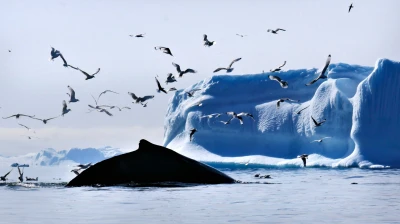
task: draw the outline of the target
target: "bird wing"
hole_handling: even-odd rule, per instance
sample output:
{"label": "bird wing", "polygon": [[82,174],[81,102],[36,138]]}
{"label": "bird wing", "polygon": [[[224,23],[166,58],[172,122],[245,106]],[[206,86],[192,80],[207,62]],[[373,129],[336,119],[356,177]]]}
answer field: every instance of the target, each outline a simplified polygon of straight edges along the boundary
{"label": "bird wing", "polygon": [[175,66],[179,74],[180,72],[181,74],[181,69],[179,65],[173,62],[172,61],[172,65]]}
{"label": "bird wing", "polygon": [[204,38],[202,39],[206,42],[209,42],[207,38],[207,35],[205,33],[203,36]]}
{"label": "bird wing", "polygon": [[[161,92],[163,89],[163,88],[157,78],[155,76],[155,79],[157,83],[158,88]],[[165,93],[165,90],[164,91]]]}
{"label": "bird wing", "polygon": [[318,122],[311,116],[312,119],[315,125],[318,125]]}
{"label": "bird wing", "polygon": [[70,95],[71,99],[75,99],[75,92],[69,85],[68,87],[70,91]]}
{"label": "bird wing", "polygon": [[168,75],[167,79],[172,79],[173,75],[172,73],[168,73],[167,75]]}
{"label": "bird wing", "polygon": [[84,71],[78,68],[77,69],[82,72],[85,76],[90,77],[90,75]]}
{"label": "bird wing", "polygon": [[134,100],[136,100],[139,98],[133,93],[128,92],[129,96],[130,94],[131,96]]}
{"label": "bird wing", "polygon": [[121,110],[124,109],[132,109],[129,107],[122,107]]}
{"label": "bird wing", "polygon": [[308,106],[302,109],[297,112],[298,113],[308,108],[310,105],[308,105]]}
{"label": "bird wing", "polygon": [[287,31],[284,29],[278,28],[275,30],[276,32],[280,30],[283,31]]}
{"label": "bird wing", "polygon": [[43,119],[47,121],[60,117],[58,116],[50,118],[47,119]]}
{"label": "bird wing", "polygon": [[300,158],[302,159],[304,166],[306,166],[306,158],[304,157]]}
{"label": "bird wing", "polygon": [[157,50],[161,50],[166,48],[161,46],[160,46],[156,46],[155,49]]}
{"label": "bird wing", "polygon": [[228,68],[231,68],[234,63],[242,59],[240,58],[236,58],[238,59],[234,59],[231,63]]}
{"label": "bird wing", "polygon": [[217,68],[217,69],[213,71],[215,73],[222,70],[228,70],[225,68]]}
{"label": "bird wing", "polygon": [[100,112],[105,112],[107,115],[112,116],[113,116],[110,112],[105,109],[101,109]]}
{"label": "bird wing", "polygon": [[20,177],[22,174],[22,173],[19,167],[20,166],[17,166]]}
{"label": "bird wing", "polygon": [[98,68],[98,70],[91,76],[93,76],[99,73],[100,72],[100,68]]}
{"label": "bird wing", "polygon": [[268,28],[267,32],[271,32],[273,30],[269,29]]}
{"label": "bird wing", "polygon": [[196,73],[197,71],[189,68],[187,69],[182,73]]}
{"label": "bird wing", "polygon": [[329,55],[327,59],[326,63],[319,77],[317,78],[325,78],[326,76],[324,75],[330,63],[331,59],[331,55]]}
{"label": "bird wing", "polygon": [[2,117],[3,119],[7,119],[13,117],[17,116],[16,115],[12,115],[8,117]]}
{"label": "bird wing", "polygon": [[64,63],[63,67],[64,66],[67,67],[68,65],[65,59],[61,53],[60,56],[62,59]]}
{"label": "bird wing", "polygon": [[169,91],[176,91],[177,89],[173,87],[168,90]]}
{"label": "bird wing", "polygon": [[281,82],[281,78],[277,76],[269,75],[268,78],[269,76],[270,80],[274,80],[280,82]]}
{"label": "bird wing", "polygon": [[63,111],[67,109],[67,105],[65,100],[63,100]]}
{"label": "bird wing", "polygon": [[281,100],[278,100],[277,103],[277,108],[281,107],[280,106],[280,104]]}
{"label": "bird wing", "polygon": [[5,178],[10,174],[12,170],[11,170],[3,176]]}
{"label": "bird wing", "polygon": [[97,108],[91,105],[88,105],[89,107],[93,109],[97,109]]}
{"label": "bird wing", "polygon": [[153,95],[149,95],[147,96],[142,97],[143,102],[149,99],[151,99],[155,97]]}
{"label": "bird wing", "polygon": [[78,70],[80,69],[71,65],[67,65],[70,67],[76,70]]}
{"label": "bird wing", "polygon": [[310,82],[310,83],[304,85],[308,86],[313,84],[320,79],[318,78],[315,79]]}
{"label": "bird wing", "polygon": [[280,66],[277,68],[281,68],[285,66],[286,62],[285,60],[284,63]]}
{"label": "bird wing", "polygon": [[237,119],[239,119],[241,125],[243,125],[243,121],[242,117],[237,116]]}
{"label": "bird wing", "polygon": [[110,90],[106,90],[102,92],[101,92],[98,97],[97,100],[98,101],[100,100],[98,99],[102,96],[101,95],[108,93],[106,92],[111,92],[116,94],[120,94],[118,93]]}
{"label": "bird wing", "polygon": [[23,127],[24,127],[29,130],[30,128],[22,124],[18,123],[18,125],[19,125]]}

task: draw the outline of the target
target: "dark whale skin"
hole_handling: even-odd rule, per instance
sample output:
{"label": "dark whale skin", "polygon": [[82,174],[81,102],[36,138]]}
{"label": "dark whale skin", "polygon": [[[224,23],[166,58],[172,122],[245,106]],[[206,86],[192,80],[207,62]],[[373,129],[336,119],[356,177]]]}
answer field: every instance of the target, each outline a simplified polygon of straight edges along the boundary
{"label": "dark whale skin", "polygon": [[166,182],[192,184],[220,184],[235,183],[235,180],[221,172],[209,166],[186,157],[170,149],[153,144],[143,139],[139,143],[139,147],[137,150],[124,154],[116,156],[98,163],[85,170],[69,182],[65,187],[96,186],[110,186],[128,184],[149,184]]}

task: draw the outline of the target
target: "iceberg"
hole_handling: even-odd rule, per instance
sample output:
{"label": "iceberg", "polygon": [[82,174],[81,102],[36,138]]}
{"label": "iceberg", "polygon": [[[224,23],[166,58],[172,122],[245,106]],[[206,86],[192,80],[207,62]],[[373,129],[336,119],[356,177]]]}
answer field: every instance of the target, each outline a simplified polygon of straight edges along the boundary
{"label": "iceberg", "polygon": [[[231,163],[252,166],[302,167],[302,161],[295,157],[302,154],[310,154],[307,166],[322,167],[365,167],[370,168],[385,167],[400,167],[400,144],[396,139],[400,132],[400,63],[385,59],[379,59],[374,67],[351,65],[343,63],[331,64],[328,69],[328,79],[320,80],[310,86],[304,86],[319,74],[318,69],[305,69],[284,71],[273,73],[289,83],[288,88],[283,88],[276,82],[267,77],[272,73],[240,75],[218,75],[207,78],[183,90],[178,90],[170,100],[164,124],[165,131],[163,145],[193,159],[214,164],[223,163]],[[228,124],[221,123],[230,119],[225,113],[231,111],[238,113],[245,112],[253,114],[255,121],[248,117],[243,118],[243,125],[235,118]],[[310,116],[319,121],[327,119],[322,126],[316,128]],[[281,98],[290,98],[300,102],[285,101],[277,108],[277,101]],[[202,89],[190,97],[185,93],[194,89]],[[188,133],[193,128],[197,129],[191,142]],[[219,117],[208,118],[204,116],[215,113],[222,113]],[[325,137],[331,137],[319,142],[314,141]]]}

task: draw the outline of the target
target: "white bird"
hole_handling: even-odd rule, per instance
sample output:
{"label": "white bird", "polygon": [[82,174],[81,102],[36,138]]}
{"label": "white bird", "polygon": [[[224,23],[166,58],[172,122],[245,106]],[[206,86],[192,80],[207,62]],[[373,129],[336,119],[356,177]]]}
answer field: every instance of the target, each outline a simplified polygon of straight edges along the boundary
{"label": "white bird", "polygon": [[183,71],[181,70],[180,65],[177,64],[173,62],[172,61],[172,65],[176,67],[177,72],[179,73],[179,74],[180,79],[184,74],[189,73],[196,73],[197,71],[190,68],[187,69]]}
{"label": "white bird", "polygon": [[134,93],[128,92],[129,96],[130,94],[131,96],[135,101],[135,103],[139,103],[144,102],[147,100],[154,98],[154,95],[150,95],[142,97],[137,97]]}
{"label": "white bird", "polygon": [[272,75],[267,76],[271,79],[269,80],[274,80],[278,82],[281,86],[283,88],[288,88],[288,83],[280,78],[280,77]]}
{"label": "white bird", "polygon": [[240,112],[242,113],[237,114],[237,117],[241,117],[246,116],[251,117],[249,118],[253,119],[253,121],[255,121],[254,116],[252,114],[244,112]]}
{"label": "white bird", "polygon": [[330,137],[325,137],[323,138],[309,142],[311,143],[315,142],[319,142],[319,143],[323,142],[323,139],[332,138]]}
{"label": "white bird", "polygon": [[207,39],[207,35],[205,33],[203,36],[204,44],[204,46],[206,46],[210,47],[216,43],[215,41],[210,41]]}
{"label": "white bird", "polygon": [[310,83],[304,85],[308,86],[313,84],[319,80],[320,79],[325,79],[328,77],[324,75],[326,74],[325,73],[330,63],[331,59],[331,55],[329,54],[325,65],[319,76],[315,79],[310,82]]}
{"label": "white bird", "polygon": [[68,109],[67,106],[65,99],[63,102],[62,114],[61,115],[63,116],[72,110],[70,109]]}
{"label": "white bird", "polygon": [[284,63],[280,66],[277,68],[269,70],[272,72],[276,72],[281,70],[281,68],[285,66],[286,62],[285,60]]}
{"label": "white bird", "polygon": [[288,101],[295,102],[299,102],[299,100],[294,100],[287,98],[282,98],[278,100],[277,103],[277,107],[279,110],[280,104],[281,102]]}
{"label": "white bird", "polygon": [[267,32],[270,32],[274,34],[278,34],[278,31],[287,31],[284,29],[278,28],[274,30],[270,29],[268,29]]}
{"label": "white bird", "polygon": [[76,99],[75,95],[75,91],[69,86],[68,87],[70,91],[71,92],[66,94],[70,97],[69,102],[69,103],[78,102],[79,100],[80,99]]}
{"label": "white bird", "polygon": [[238,59],[234,59],[227,68],[216,68],[218,69],[214,70],[214,73],[222,70],[226,70],[228,74],[229,73],[231,72],[235,69],[231,67],[233,66],[232,65],[236,62],[242,59],[240,58],[236,58]]}

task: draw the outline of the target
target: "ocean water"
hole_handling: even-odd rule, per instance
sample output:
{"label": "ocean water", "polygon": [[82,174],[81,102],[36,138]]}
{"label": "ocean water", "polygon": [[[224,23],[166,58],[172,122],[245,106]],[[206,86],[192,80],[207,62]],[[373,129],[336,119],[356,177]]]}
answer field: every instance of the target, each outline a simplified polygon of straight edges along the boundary
{"label": "ocean water", "polygon": [[[0,185],[0,223],[164,223],[324,223],[400,223],[400,169],[363,169],[355,168],[343,169],[321,168],[251,169],[219,169],[238,180],[253,182],[249,184],[200,185],[185,187],[94,187],[64,188],[64,184],[73,177],[69,167],[30,167],[24,173],[41,174],[38,183],[17,183],[11,178],[16,178],[16,172],[10,175],[10,183]],[[271,175],[272,179],[258,179],[253,176],[257,173]],[[61,180],[54,180],[57,173]]]}

